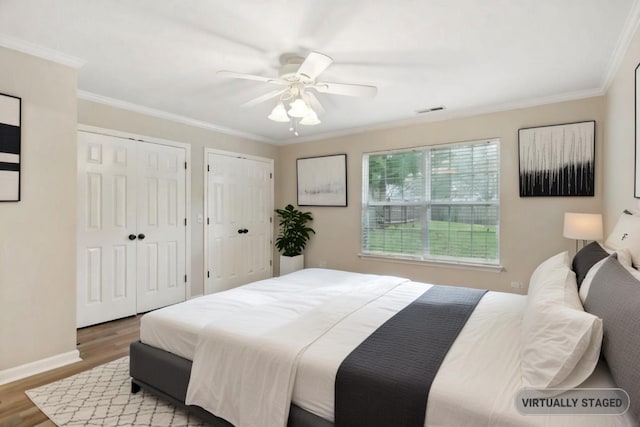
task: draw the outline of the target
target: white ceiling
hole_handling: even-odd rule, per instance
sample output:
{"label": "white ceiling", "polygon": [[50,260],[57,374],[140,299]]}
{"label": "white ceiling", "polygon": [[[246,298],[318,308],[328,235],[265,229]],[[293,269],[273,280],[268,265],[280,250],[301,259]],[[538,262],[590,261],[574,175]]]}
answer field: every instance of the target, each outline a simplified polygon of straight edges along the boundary
{"label": "white ceiling", "polygon": [[[638,0],[207,0],[0,0],[0,44],[45,52],[49,49],[83,60],[78,83],[80,97],[105,102],[279,144],[319,138],[371,128],[451,116],[602,94],[638,21]],[[295,138],[286,124],[272,122],[266,117],[277,101],[272,100],[251,108],[241,108],[240,104],[274,89],[269,83],[225,78],[215,75],[219,69],[276,77],[280,54],[292,52],[304,56],[312,50],[331,56],[335,61],[321,76],[321,80],[376,85],[379,93],[374,99],[317,94],[326,111],[320,125],[300,127],[300,137]],[[442,105],[447,110],[420,116],[415,111]]]}

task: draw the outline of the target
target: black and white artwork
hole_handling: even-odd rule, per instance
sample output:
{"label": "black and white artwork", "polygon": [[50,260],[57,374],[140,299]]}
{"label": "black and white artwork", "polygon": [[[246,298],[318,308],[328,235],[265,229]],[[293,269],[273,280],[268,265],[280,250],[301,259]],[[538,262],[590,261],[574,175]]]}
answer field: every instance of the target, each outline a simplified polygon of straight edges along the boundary
{"label": "black and white artwork", "polygon": [[305,158],[297,159],[297,205],[302,206],[347,206],[346,154],[317,157]]}
{"label": "black and white artwork", "polygon": [[21,139],[21,98],[0,94],[0,201],[20,201],[20,161]]}
{"label": "black and white artwork", "polygon": [[570,196],[594,196],[595,142],[595,121],[580,122],[538,127],[519,129],[519,180],[521,197]]}
{"label": "black and white artwork", "polygon": [[635,176],[634,187],[634,198],[640,198],[640,128],[639,130],[640,122],[640,109],[638,104],[640,101],[640,65],[639,63],[635,70],[635,153],[634,172]]}

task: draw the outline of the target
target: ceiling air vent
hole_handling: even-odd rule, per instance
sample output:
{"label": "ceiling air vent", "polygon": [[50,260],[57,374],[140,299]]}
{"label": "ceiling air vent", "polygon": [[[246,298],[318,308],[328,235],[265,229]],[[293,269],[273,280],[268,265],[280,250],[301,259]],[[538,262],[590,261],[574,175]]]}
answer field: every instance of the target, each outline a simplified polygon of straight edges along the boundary
{"label": "ceiling air vent", "polygon": [[427,108],[429,109],[416,110],[417,115],[418,114],[423,114],[438,111],[444,110],[445,108],[445,106],[436,106],[438,107]]}

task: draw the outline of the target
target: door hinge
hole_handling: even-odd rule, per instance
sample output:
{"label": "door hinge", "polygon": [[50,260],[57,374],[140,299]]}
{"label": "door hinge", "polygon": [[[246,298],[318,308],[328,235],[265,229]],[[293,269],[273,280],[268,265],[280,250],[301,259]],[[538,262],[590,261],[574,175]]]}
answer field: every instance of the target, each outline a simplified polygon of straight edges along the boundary
{"label": "door hinge", "polygon": [[272,260],[270,260],[270,266],[272,266]]}
{"label": "door hinge", "polygon": [[273,178],[273,174],[271,172],[270,174],[270,178],[272,179]]}
{"label": "door hinge", "polygon": [[207,271],[207,278],[210,278],[210,271]]}
{"label": "door hinge", "polygon": [[207,165],[207,171],[210,172],[210,165]]}
{"label": "door hinge", "polygon": [[184,278],[185,283],[187,283],[187,276],[185,273]]}
{"label": "door hinge", "polygon": [[184,218],[184,225],[187,226],[187,218]]}
{"label": "door hinge", "polygon": [[187,168],[187,163],[185,160],[184,165],[185,171]]}
{"label": "door hinge", "polygon": [[272,223],[272,217],[268,218],[270,219],[270,223]]}
{"label": "door hinge", "polygon": [[211,218],[207,217],[207,225],[211,224],[210,223],[210,219]]}

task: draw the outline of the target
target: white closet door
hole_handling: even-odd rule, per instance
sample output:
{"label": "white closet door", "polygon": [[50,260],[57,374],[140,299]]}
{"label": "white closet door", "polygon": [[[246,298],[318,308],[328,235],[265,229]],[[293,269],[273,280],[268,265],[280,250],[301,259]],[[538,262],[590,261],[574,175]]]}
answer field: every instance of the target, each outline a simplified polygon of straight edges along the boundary
{"label": "white closet door", "polygon": [[243,161],[246,167],[245,178],[245,186],[246,202],[243,227],[246,231],[243,237],[244,245],[243,255],[244,264],[242,270],[244,274],[246,283],[264,279],[272,276],[272,246],[271,241],[273,228],[272,223],[273,210],[272,189],[272,164],[248,159]]}
{"label": "white closet door", "polygon": [[78,132],[78,195],[77,312],[77,326],[81,327],[135,314],[136,310],[136,242],[127,236],[136,234],[136,144],[128,140],[92,133]]}
{"label": "white closet door", "polygon": [[186,237],[185,150],[181,148],[142,142],[138,142],[137,237],[137,312],[143,312],[185,300],[186,270],[185,261]]}
{"label": "white closet door", "polygon": [[208,219],[207,232],[207,258],[206,262],[208,274],[205,284],[205,293],[220,291],[272,276],[271,249],[273,197],[272,162],[255,160],[208,152],[207,159],[208,166],[206,203]]}
{"label": "white closet door", "polygon": [[78,249],[77,272],[77,326],[82,327],[136,314],[185,300],[186,294],[186,195],[185,148],[149,143],[88,132],[80,131],[78,135]]}

